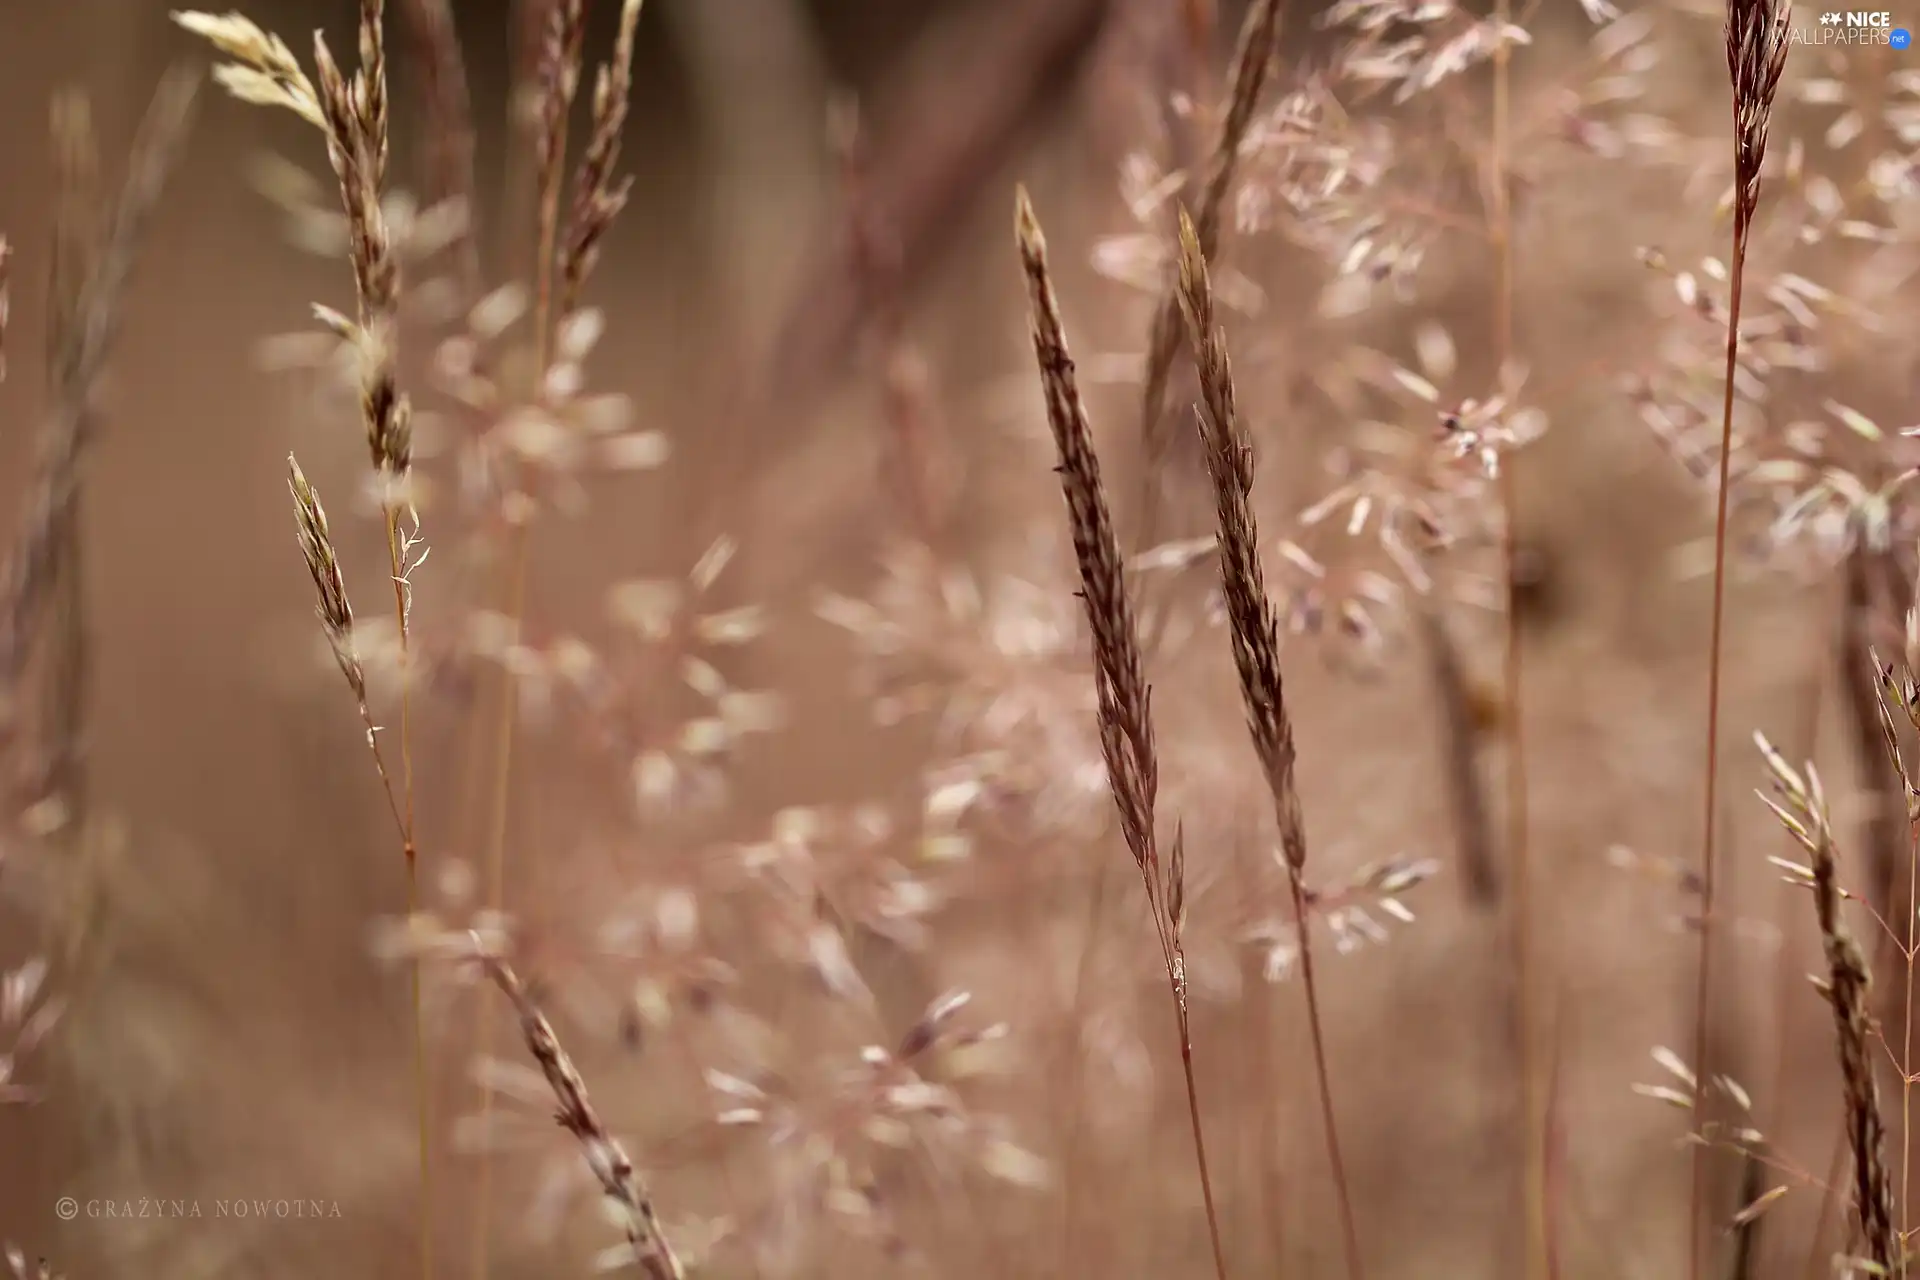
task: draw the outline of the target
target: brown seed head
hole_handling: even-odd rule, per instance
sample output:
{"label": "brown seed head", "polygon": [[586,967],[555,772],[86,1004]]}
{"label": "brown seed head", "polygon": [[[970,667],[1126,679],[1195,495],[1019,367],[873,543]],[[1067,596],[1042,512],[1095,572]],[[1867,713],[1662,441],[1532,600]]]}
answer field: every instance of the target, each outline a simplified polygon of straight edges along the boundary
{"label": "brown seed head", "polygon": [[578,306],[582,287],[596,264],[601,240],[627,202],[632,180],[615,176],[631,97],[633,54],[642,0],[624,0],[613,55],[599,70],[594,93],[591,133],[577,173],[570,219],[560,264],[562,282],[561,313],[569,314]]}
{"label": "brown seed head", "polygon": [[1726,30],[1727,61],[1733,90],[1733,121],[1736,147],[1735,204],[1736,227],[1743,236],[1757,209],[1759,186],[1770,120],[1787,53],[1791,6],[1788,0],[1728,0]]}
{"label": "brown seed head", "polygon": [[1028,287],[1032,338],[1050,425],[1058,454],[1060,475],[1093,643],[1102,745],[1127,844],[1150,885],[1157,885],[1160,871],[1153,822],[1157,775],[1150,702],[1133,609],[1125,584],[1122,557],[1104,491],[1086,409],[1079,390],[1048,266],[1045,238],[1024,187],[1017,195],[1016,239]]}
{"label": "brown seed head", "polygon": [[352,633],[354,617],[323,505],[293,455],[289,455],[289,488],[295,502],[297,539],[317,592],[316,613],[337,662],[357,698],[364,704],[366,697],[365,673],[354,646]]}
{"label": "brown seed head", "polygon": [[1223,335],[1215,320],[1214,299],[1198,229],[1183,209],[1180,218],[1180,305],[1186,318],[1202,392],[1201,434],[1215,493],[1223,593],[1248,726],[1274,802],[1283,855],[1295,876],[1305,869],[1306,841],[1295,775],[1296,748],[1280,667],[1278,618],[1267,593],[1259,557],[1257,524],[1252,509],[1253,447],[1238,414],[1230,364]]}
{"label": "brown seed head", "polygon": [[1803,772],[1791,767],[1762,736],[1757,741],[1772,777],[1774,796],[1764,799],[1809,857],[1804,882],[1812,889],[1827,968],[1824,990],[1833,1014],[1846,1113],[1845,1125],[1852,1157],[1853,1197],[1867,1256],[1890,1276],[1904,1255],[1895,1231],[1892,1186],[1883,1151],[1885,1132],[1874,1073],[1868,963],[1841,913],[1845,894],[1838,884],[1837,846],[1824,790],[1811,765]]}

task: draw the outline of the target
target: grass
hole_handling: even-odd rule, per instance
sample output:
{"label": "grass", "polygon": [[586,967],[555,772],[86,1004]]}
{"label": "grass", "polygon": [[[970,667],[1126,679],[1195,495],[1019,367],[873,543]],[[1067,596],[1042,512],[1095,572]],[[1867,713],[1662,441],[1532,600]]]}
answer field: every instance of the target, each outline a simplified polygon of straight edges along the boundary
{"label": "grass", "polygon": [[[242,14],[177,14],[231,99],[280,108],[305,148],[273,190],[353,300],[311,308],[312,424],[273,422],[322,641],[349,705],[297,713],[329,735],[393,827],[291,868],[204,852],[205,883],[118,833],[124,779],[87,752],[122,709],[91,695],[125,650],[112,503],[87,493],[109,369],[139,243],[185,136],[196,74],[165,79],[110,196],[83,96],[55,110],[52,243],[0,240],[0,346],[21,363],[6,299],[44,255],[45,406],[0,594],[0,720],[25,780],[0,875],[27,929],[0,985],[0,1123],[45,1100],[76,1163],[43,1179],[96,1205],[145,1190],[187,1203],[263,1176],[262,1133],[294,1195],[352,1204],[360,1234],[327,1238],[324,1265],[431,1276],[634,1266],[645,1276],[1056,1275],[1903,1275],[1908,1273],[1916,836],[1851,818],[1912,808],[1920,527],[1902,360],[1912,304],[1874,285],[1919,268],[1917,83],[1886,60],[1808,44],[1773,0],[1552,13],[1351,0],[1327,7],[1082,4],[963,39],[965,74],[834,101],[817,241],[796,239],[799,320],[634,395],[653,306],[621,286],[698,245],[657,148],[698,146],[647,119],[652,9],[531,0],[516,14],[508,191],[486,196],[487,96],[468,83],[470,17],[445,0],[360,1],[346,59],[322,32],[301,52]],[[315,1242],[278,1223],[118,1235],[94,1213],[62,1226],[28,1203],[0,1225],[83,1275],[308,1269]],[[1851,792],[1775,750],[1723,762],[1722,729],[1790,714],[1810,743],[1826,702],[1854,720]],[[930,256],[1018,179],[1014,252],[978,250],[989,289],[968,305]],[[1734,832],[1778,820],[1791,913],[1759,927]],[[1045,103],[1038,66],[1087,77],[1059,141],[1016,152]],[[1121,138],[1119,203],[1038,158]],[[741,466],[662,490],[668,443]],[[276,925],[275,883],[299,886],[283,961],[243,944]],[[726,262],[727,311],[775,291]],[[1824,1022],[1791,975],[1817,941]],[[1111,893],[1115,818],[1142,893]],[[848,388],[837,429],[812,422],[818,385]],[[1816,676],[1788,636],[1788,614],[1812,615]],[[1771,786],[1765,811],[1726,796],[1723,776]],[[1017,397],[957,386],[990,359]],[[1031,352],[1000,348],[1020,288]],[[133,888],[140,874],[200,886],[180,900]],[[1748,1055],[1779,1062],[1760,1097],[1742,1083]],[[292,804],[322,790],[312,759],[293,772]],[[1718,25],[1730,84],[1702,75]],[[304,688],[308,665],[285,645],[273,665]],[[901,141],[889,126],[985,122]],[[1795,1156],[1834,1140],[1830,1174]],[[202,639],[236,665],[230,629]]]}

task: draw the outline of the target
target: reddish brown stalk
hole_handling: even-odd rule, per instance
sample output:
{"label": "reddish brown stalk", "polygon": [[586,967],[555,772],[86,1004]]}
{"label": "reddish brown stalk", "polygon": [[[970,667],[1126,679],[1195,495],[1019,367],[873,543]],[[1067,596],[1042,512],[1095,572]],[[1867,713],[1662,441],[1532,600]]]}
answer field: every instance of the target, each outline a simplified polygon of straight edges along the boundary
{"label": "reddish brown stalk", "polygon": [[[1256,1119],[1249,1136],[1254,1149],[1255,1199],[1268,1248],[1267,1268],[1288,1271],[1286,1176],[1282,1155],[1283,1127],[1280,1104],[1285,1091],[1276,1051],[1278,1034],[1270,988],[1265,980],[1263,960],[1251,951],[1243,959],[1240,979],[1243,1003],[1249,1008],[1249,1067],[1248,1092],[1258,1099]],[[1238,840],[1236,866],[1241,875],[1242,891],[1251,902],[1258,891],[1259,872],[1266,860],[1265,851],[1251,839]]]}
{"label": "reddish brown stalk", "polygon": [[1350,1190],[1338,1136],[1310,933],[1309,892],[1306,883],[1307,842],[1296,776],[1297,753],[1279,657],[1279,618],[1267,593],[1259,557],[1258,526],[1251,507],[1254,446],[1239,416],[1224,334],[1216,322],[1214,300],[1197,228],[1182,210],[1180,221],[1179,299],[1199,376],[1202,404],[1202,433],[1208,468],[1216,494],[1221,582],[1248,726],[1271,796],[1294,908],[1302,980],[1328,1156],[1344,1240],[1349,1276],[1360,1280],[1363,1270]]}
{"label": "reddish brown stalk", "polygon": [[[1901,1116],[1899,1214],[1897,1238],[1901,1241],[1907,1240],[1911,1183],[1913,1058],[1913,1008],[1916,950],[1913,940],[1914,924],[1920,917],[1920,871],[1920,819],[1909,827],[1908,897],[1902,931],[1905,964],[1902,994]],[[1897,755],[1897,741],[1889,734],[1889,746]],[[1907,1272],[1903,1257],[1899,1275]]]}
{"label": "reddish brown stalk", "polygon": [[[1701,951],[1696,990],[1694,1136],[1700,1140],[1706,1120],[1704,1087],[1713,1077],[1708,1059],[1712,945],[1715,924],[1717,785],[1727,549],[1735,387],[1738,364],[1744,269],[1751,225],[1755,216],[1770,116],[1787,52],[1788,8],[1784,0],[1727,0],[1726,51],[1732,90],[1732,124],[1735,192],[1732,271],[1725,354],[1723,408],[1716,502],[1701,865]],[[1692,1160],[1689,1217],[1688,1275],[1695,1280],[1702,1274],[1707,1142],[1696,1141]]]}
{"label": "reddish brown stalk", "polygon": [[1125,840],[1140,872],[1155,925],[1176,1016],[1188,1108],[1216,1275],[1225,1280],[1227,1268],[1204,1138],[1193,1059],[1182,934],[1185,916],[1184,844],[1178,833],[1163,857],[1155,826],[1158,771],[1151,708],[1134,606],[1127,591],[1121,553],[1048,266],[1045,238],[1024,188],[1017,195],[1016,240],[1028,287],[1031,334],[1049,421],[1060,461],[1059,469],[1092,640],[1102,749]]}
{"label": "reddish brown stalk", "polygon": [[[1694,1067],[1698,1081],[1707,1081],[1712,947],[1716,882],[1717,767],[1719,743],[1726,554],[1734,385],[1745,251],[1744,234],[1736,232],[1725,370],[1726,383],[1716,506],[1712,617],[1711,621],[1702,853],[1700,874],[1701,950],[1695,995],[1696,1013]],[[1699,1277],[1704,1211],[1705,1143],[1695,1147],[1691,1177],[1689,1240],[1689,1276]],[[1697,1083],[1694,1113],[1696,1126],[1704,1124],[1705,1097]]]}

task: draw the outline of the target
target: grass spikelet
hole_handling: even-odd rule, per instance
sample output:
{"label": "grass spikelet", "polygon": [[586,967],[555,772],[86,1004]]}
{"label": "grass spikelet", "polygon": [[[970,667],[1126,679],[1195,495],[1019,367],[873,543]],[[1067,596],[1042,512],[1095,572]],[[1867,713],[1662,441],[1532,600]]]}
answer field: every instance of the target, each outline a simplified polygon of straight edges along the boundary
{"label": "grass spikelet", "polygon": [[1105,493],[1089,420],[1077,383],[1050,274],[1044,235],[1024,189],[1018,197],[1016,236],[1029,291],[1032,339],[1053,437],[1092,639],[1098,687],[1102,741],[1126,843],[1141,871],[1157,880],[1161,870],[1152,822],[1159,779],[1150,704],[1133,608],[1124,579],[1123,561]]}
{"label": "grass spikelet", "polygon": [[[389,484],[404,480],[411,465],[411,419],[408,404],[398,391],[396,343],[401,275],[382,206],[387,150],[383,46],[377,37],[366,34],[373,17],[363,16],[361,42],[367,59],[351,83],[346,80],[322,37],[315,35],[315,62],[329,155],[339,185],[349,230],[349,253],[358,299],[358,322],[346,332],[360,352],[362,411],[373,465]],[[370,14],[381,8],[377,0],[368,0],[366,11]]]}
{"label": "grass spikelet", "polygon": [[592,105],[591,132],[575,178],[573,202],[558,269],[561,279],[560,316],[570,315],[577,308],[582,290],[597,261],[600,241],[626,204],[632,179],[615,177],[631,97],[633,53],[642,0],[623,0],[613,54],[598,72]]}
{"label": "grass spikelet", "polygon": [[353,641],[354,616],[323,504],[293,455],[288,454],[289,489],[294,501],[298,543],[316,591],[316,614],[332,652],[352,692],[364,708],[367,696],[366,675]]}
{"label": "grass spikelet", "polygon": [[1886,1275],[1904,1274],[1903,1253],[1895,1231],[1892,1182],[1884,1157],[1885,1130],[1871,1056],[1870,973],[1867,960],[1841,915],[1844,895],[1838,884],[1837,851],[1829,808],[1819,778],[1810,766],[1803,772],[1794,770],[1763,736],[1756,738],[1768,768],[1775,795],[1766,801],[1808,856],[1809,877],[1827,970],[1824,994],[1832,1009],[1841,1074],[1847,1139],[1851,1154],[1854,1205],[1867,1256]]}
{"label": "grass spikelet", "polygon": [[1735,234],[1743,240],[1758,209],[1760,182],[1771,118],[1789,46],[1788,33],[1792,10],[1783,0],[1728,0],[1725,34],[1727,63],[1733,90],[1733,126],[1735,150]]}
{"label": "grass spikelet", "polygon": [[[548,1081],[558,1105],[555,1120],[578,1141],[588,1165],[611,1203],[615,1206],[638,1267],[649,1280],[685,1280],[685,1270],[662,1229],[653,1199],[622,1145],[609,1132],[589,1099],[584,1081],[548,1021],[510,964],[482,950],[482,961],[489,979],[515,1009],[526,1048]],[[474,934],[475,947],[481,948],[480,936]]]}
{"label": "grass spikelet", "polygon": [[1224,334],[1216,320],[1213,294],[1198,228],[1183,210],[1180,215],[1179,299],[1191,339],[1201,392],[1200,428],[1216,498],[1222,590],[1249,733],[1270,794],[1293,901],[1303,988],[1307,1005],[1328,1152],[1351,1277],[1360,1277],[1362,1269],[1350,1193],[1338,1138],[1308,926],[1307,844],[1295,773],[1297,753],[1279,657],[1280,629],[1260,565],[1258,529],[1251,505],[1255,451],[1239,415]]}
{"label": "grass spikelet", "polygon": [[286,44],[237,12],[218,15],[195,11],[174,11],[171,15],[176,24],[207,41],[235,62],[216,66],[213,79],[238,100],[288,109],[317,127],[326,128],[315,88]]}
{"label": "grass spikelet", "polygon": [[547,24],[542,37],[538,66],[538,124],[535,136],[536,183],[538,192],[535,325],[536,367],[544,369],[555,314],[554,278],[569,121],[580,78],[585,17],[585,0],[557,0],[548,7]]}
{"label": "grass spikelet", "polygon": [[[1280,25],[1281,0],[1254,0],[1240,30],[1229,79],[1228,100],[1209,163],[1207,174],[1195,203],[1194,227],[1204,254],[1210,258],[1217,253],[1221,225],[1238,166],[1241,147],[1272,68]],[[1155,541],[1157,474],[1175,435],[1168,422],[1167,403],[1173,369],[1181,347],[1182,323],[1178,276],[1169,279],[1157,308],[1150,332],[1142,400],[1141,432],[1146,451],[1147,508],[1143,520],[1147,532],[1140,545],[1151,546]]]}
{"label": "grass spikelet", "polygon": [[1227,1269],[1201,1122],[1193,1062],[1182,932],[1185,905],[1184,838],[1177,832],[1169,858],[1162,860],[1155,828],[1158,771],[1151,708],[1134,609],[1125,584],[1123,560],[1101,478],[1100,468],[1051,278],[1044,235],[1024,187],[1016,199],[1016,241],[1028,288],[1031,336],[1053,439],[1092,640],[1102,749],[1125,840],[1142,875],[1159,938],[1176,1015],[1195,1151],[1217,1276],[1225,1280]]}

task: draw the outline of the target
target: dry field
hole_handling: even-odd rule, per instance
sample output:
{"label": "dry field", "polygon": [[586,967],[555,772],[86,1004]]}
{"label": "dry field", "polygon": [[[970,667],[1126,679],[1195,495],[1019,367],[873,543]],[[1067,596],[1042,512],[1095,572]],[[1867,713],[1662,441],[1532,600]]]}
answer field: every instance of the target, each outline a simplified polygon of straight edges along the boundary
{"label": "dry field", "polygon": [[0,227],[7,280],[0,410],[0,742],[11,770],[0,856],[0,1238],[21,1277],[550,1277],[1285,1277],[1623,1280],[1904,1275],[1920,1197],[1910,1194],[1916,749],[1919,412],[1920,57],[1771,1],[1274,0],[253,0],[236,13],[172,14],[157,0],[0,2]]}

